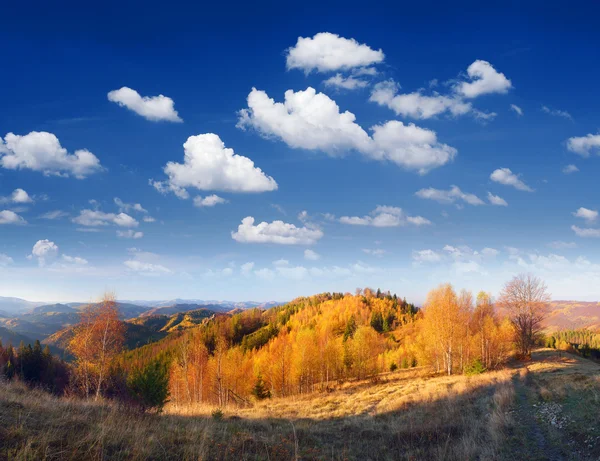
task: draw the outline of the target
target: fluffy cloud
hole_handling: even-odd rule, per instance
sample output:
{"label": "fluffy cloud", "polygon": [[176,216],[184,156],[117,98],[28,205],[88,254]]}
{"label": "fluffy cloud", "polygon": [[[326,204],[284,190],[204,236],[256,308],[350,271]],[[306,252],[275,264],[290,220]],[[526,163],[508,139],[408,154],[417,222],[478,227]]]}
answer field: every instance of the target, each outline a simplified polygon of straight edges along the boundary
{"label": "fluffy cloud", "polygon": [[462,201],[474,206],[486,204],[486,203],[474,194],[464,193],[458,186],[452,185],[449,190],[444,190],[432,188],[421,189],[415,193],[416,196],[423,199],[427,199],[436,201],[440,203],[454,203],[457,201]]}
{"label": "fluffy cloud", "polygon": [[550,115],[565,118],[570,120],[574,120],[570,113],[566,111],[555,109],[550,109],[550,108],[546,106],[542,106],[542,111]]}
{"label": "fluffy cloud", "polygon": [[125,107],[150,121],[160,121],[183,122],[174,108],[174,102],[171,98],[161,95],[150,97],[143,97],[136,91],[127,87],[123,87],[117,90],[110,91],[107,96],[109,101],[117,103],[120,107]]}
{"label": "fluffy cloud", "polygon": [[490,179],[501,184],[508,185],[514,187],[519,190],[524,191],[533,192],[533,189],[527,185],[520,179],[518,175],[514,174],[509,168],[501,168],[496,170],[490,175]]}
{"label": "fluffy cloud", "polygon": [[292,148],[322,151],[332,156],[342,156],[351,151],[357,151],[369,158],[382,161],[390,161],[404,168],[425,173],[450,161],[456,156],[456,149],[438,142],[435,132],[410,124],[406,125],[398,121],[392,121],[372,127],[373,137],[369,136],[365,130],[355,122],[356,116],[349,111],[341,112],[336,102],[323,93],[318,93],[310,87],[303,91],[286,90],[284,103],[275,102],[263,91],[253,89],[248,97],[248,108],[240,111],[237,126],[242,129],[254,129],[265,138],[278,138]]}
{"label": "fluffy cloud", "polygon": [[155,276],[165,274],[169,274],[173,272],[163,265],[150,263],[133,259],[125,261],[124,264],[130,271],[146,276]]}
{"label": "fluffy cloud", "polygon": [[438,262],[442,260],[442,255],[430,249],[425,250],[413,251],[412,255],[412,259],[418,263],[425,262],[431,263]]}
{"label": "fluffy cloud", "polygon": [[411,123],[406,125],[399,121],[389,121],[382,125],[372,126],[374,147],[366,155],[377,160],[383,160],[390,161],[409,170],[416,170],[421,174],[425,174],[432,169],[443,165],[453,160],[457,153],[456,149],[445,144],[439,143],[435,131],[421,128]]}
{"label": "fluffy cloud", "polygon": [[600,238],[600,229],[590,228],[581,228],[577,226],[573,225],[572,224],[571,228],[575,233],[577,236],[585,238],[591,237],[592,238]]}
{"label": "fluffy cloud", "polygon": [[414,217],[406,216],[401,208],[388,206],[378,206],[369,215],[361,217],[353,216],[355,217],[344,216],[340,217],[339,221],[344,224],[364,226],[383,227],[395,227],[404,225],[408,223],[419,226],[431,224],[430,221],[420,216]]}
{"label": "fluffy cloud", "polygon": [[341,70],[346,70],[359,67],[364,67],[382,62],[385,58],[382,50],[374,50],[365,44],[359,44],[356,40],[343,38],[336,34],[321,32],[312,37],[299,37],[296,45],[287,50],[286,61],[287,69],[301,69],[307,74],[314,70],[318,72],[327,72]]}
{"label": "fluffy cloud", "polygon": [[304,259],[308,260],[313,261],[319,260],[321,257],[319,254],[312,250],[308,249],[307,248],[304,252]]}
{"label": "fluffy cloud", "polygon": [[278,186],[276,182],[272,177],[268,176],[248,158],[234,153],[233,149],[227,148],[217,134],[208,133],[189,137],[184,144],[184,163],[168,162],[164,168],[169,180],[162,182],[150,182],[158,191],[163,193],[171,191],[181,198],[189,198],[186,188],[190,187],[202,190],[207,190],[248,193],[253,193],[277,190]]}
{"label": "fluffy cloud", "polygon": [[523,114],[523,110],[518,106],[514,104],[511,104],[510,107],[511,110],[515,112],[518,116],[522,116]]}
{"label": "fluffy cloud", "polygon": [[33,200],[26,191],[20,188],[16,188],[10,196],[6,197],[0,197],[0,203],[6,203],[25,204],[32,203]]}
{"label": "fluffy cloud", "polygon": [[99,160],[95,155],[85,149],[77,150],[73,154],[69,154],[66,149],[61,146],[59,140],[54,134],[46,132],[32,132],[23,136],[8,133],[4,139],[0,138],[0,166],[6,169],[28,169],[41,172],[45,175],[67,176],[72,175],[79,179],[102,170]]}
{"label": "fluffy cloud", "polygon": [[488,192],[487,196],[488,200],[492,205],[501,206],[508,206],[508,204],[504,199],[497,195],[495,195],[490,192]]}
{"label": "fluffy cloud", "polygon": [[79,225],[91,227],[105,226],[110,224],[114,224],[120,227],[136,227],[140,224],[134,218],[124,213],[115,214],[113,213],[107,213],[97,210],[84,209],[80,211],[80,215],[71,220]]}
{"label": "fluffy cloud", "polygon": [[193,202],[195,207],[212,207],[219,204],[223,204],[228,202],[227,200],[214,194],[204,197],[198,196],[194,198]]}
{"label": "fluffy cloud", "polygon": [[504,74],[497,71],[494,68],[489,62],[481,60],[477,60],[470,65],[467,69],[467,74],[470,78],[472,82],[461,82],[456,88],[457,92],[467,98],[474,98],[486,94],[495,93],[506,94],[512,87],[512,83]]}
{"label": "fluffy cloud", "polygon": [[248,108],[240,111],[238,126],[243,129],[252,128],[266,138],[276,137],[280,139],[292,148],[300,148],[310,150],[321,150],[333,156],[340,156],[351,150],[357,150],[361,152],[369,151],[371,140],[367,133],[355,122],[356,118],[354,114],[348,111],[341,113],[337,104],[325,94],[317,92],[310,87],[303,91],[286,90],[283,103],[277,103],[264,92],[253,88],[247,98]]}
{"label": "fluffy cloud", "polygon": [[9,225],[7,224],[22,225],[27,224],[24,218],[12,211],[8,210],[0,211],[0,225]]}
{"label": "fluffy cloud", "polygon": [[591,153],[595,153],[600,154],[600,134],[592,135],[594,134],[588,134],[587,136],[579,137],[572,137],[567,140],[567,148],[571,151],[580,155],[584,157],[589,157]]}
{"label": "fluffy cloud", "polygon": [[5,254],[1,253],[0,254],[0,267],[5,267],[9,265],[14,263],[14,260],[9,256]]}
{"label": "fluffy cloud", "polygon": [[120,198],[116,197],[115,196],[114,201],[114,202],[118,207],[120,212],[126,212],[135,211],[146,214],[148,213],[148,211],[142,207],[142,205],[138,203],[127,203],[123,202]]}
{"label": "fluffy cloud", "polygon": [[473,273],[486,274],[481,264],[483,261],[495,258],[500,252],[496,249],[487,247],[479,251],[474,250],[468,246],[465,245],[457,247],[450,245],[445,245],[440,253],[430,249],[418,251],[413,251],[412,257],[415,265],[419,265],[423,263],[442,263],[446,264],[450,263],[451,270],[455,273],[462,274],[471,274]]}
{"label": "fluffy cloud", "polygon": [[577,172],[579,172],[579,171],[578,167],[572,164],[565,166],[562,170],[563,173],[565,174],[569,174]]}
{"label": "fluffy cloud", "polygon": [[34,245],[32,249],[32,253],[28,257],[29,259],[36,258],[40,267],[44,266],[48,261],[56,257],[59,249],[57,245],[53,242],[47,239],[42,240],[38,240]]}
{"label": "fluffy cloud", "polygon": [[578,217],[584,219],[588,221],[593,221],[597,219],[598,217],[598,211],[589,209],[582,207],[580,207],[577,211],[572,214],[576,217]]}
{"label": "fluffy cloud", "polygon": [[[495,118],[496,113],[486,113],[474,108],[471,103],[464,100],[474,98],[484,94],[493,93],[506,93],[512,86],[510,81],[503,74],[496,71],[488,62],[478,60],[471,64],[467,70],[468,75],[472,81],[457,83],[449,94],[444,95],[435,91],[430,95],[423,94],[423,89],[409,93],[398,94],[401,86],[392,80],[381,82],[375,85],[370,97],[370,101],[389,108],[398,115],[420,119],[428,119],[447,112],[454,117],[469,114],[480,120],[485,121]],[[522,111],[516,105],[510,106],[521,115]],[[435,84],[431,87],[438,85],[434,79]]]}
{"label": "fluffy cloud", "polygon": [[254,225],[255,219],[250,216],[243,219],[236,232],[231,233],[233,239],[242,243],[270,243],[290,245],[300,244],[305,245],[309,245],[314,243],[323,237],[323,232],[319,229],[304,227],[300,227],[278,220],[271,223],[264,222]]}
{"label": "fluffy cloud", "polygon": [[131,229],[124,231],[116,231],[116,233],[117,237],[121,238],[134,239],[139,239],[143,237],[144,236],[143,232],[137,231],[135,231]]}
{"label": "fluffy cloud", "polygon": [[446,96],[435,93],[431,96],[424,95],[419,91],[406,94],[397,94],[400,87],[397,83],[392,80],[388,80],[375,85],[369,100],[392,110],[398,115],[420,119],[427,119],[443,113],[448,112],[454,116],[463,115],[469,113],[473,108],[471,104],[464,101],[456,95]]}
{"label": "fluffy cloud", "polygon": [[356,78],[352,76],[344,77],[339,73],[322,82],[327,86],[349,90],[353,90],[363,88],[367,86],[368,82],[364,80]]}

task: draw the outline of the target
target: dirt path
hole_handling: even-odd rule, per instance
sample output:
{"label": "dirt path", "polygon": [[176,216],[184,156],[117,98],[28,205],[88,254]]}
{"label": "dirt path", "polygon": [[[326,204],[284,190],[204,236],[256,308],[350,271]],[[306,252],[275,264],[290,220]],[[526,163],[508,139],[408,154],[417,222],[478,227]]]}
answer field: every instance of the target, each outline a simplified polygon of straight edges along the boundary
{"label": "dirt path", "polygon": [[[547,438],[544,428],[537,419],[535,414],[536,410],[534,406],[535,398],[535,393],[532,387],[532,383],[527,373],[523,373],[516,372],[513,378],[513,383],[515,391],[515,402],[516,406],[513,414],[518,430],[518,435],[517,440],[512,440],[521,445],[522,454],[530,460],[538,460],[561,461],[565,459],[560,449]],[[516,446],[515,453],[520,451]]]}

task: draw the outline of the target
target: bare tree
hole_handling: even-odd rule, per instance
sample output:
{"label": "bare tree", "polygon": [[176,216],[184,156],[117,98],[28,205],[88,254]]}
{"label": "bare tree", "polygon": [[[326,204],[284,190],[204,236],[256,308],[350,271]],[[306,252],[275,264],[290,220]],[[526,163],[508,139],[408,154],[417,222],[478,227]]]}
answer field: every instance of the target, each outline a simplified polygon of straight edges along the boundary
{"label": "bare tree", "polygon": [[542,322],[546,316],[548,305],[551,299],[544,282],[539,278],[531,274],[520,274],[505,284],[499,298],[498,304],[506,310],[515,329],[515,340],[518,350],[523,357],[530,356],[532,348],[542,329]]}

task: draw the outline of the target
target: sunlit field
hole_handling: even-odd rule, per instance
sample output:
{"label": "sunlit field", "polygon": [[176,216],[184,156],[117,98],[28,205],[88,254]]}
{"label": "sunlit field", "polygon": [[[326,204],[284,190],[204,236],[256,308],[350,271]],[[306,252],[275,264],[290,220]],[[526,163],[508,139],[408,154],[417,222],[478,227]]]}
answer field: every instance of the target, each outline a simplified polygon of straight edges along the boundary
{"label": "sunlit field", "polygon": [[18,384],[2,385],[0,396],[0,434],[5,442],[1,456],[12,459],[217,459],[221,460],[254,459],[390,460],[401,459],[518,459],[525,456],[529,459],[596,459],[600,454],[600,434],[596,418],[600,409],[600,365],[575,356],[551,350],[541,350],[534,353],[532,362],[510,364],[506,369],[473,376],[439,376],[422,369],[406,370],[381,375],[376,381],[346,383],[329,392],[289,398],[278,398],[259,403],[248,409],[224,408],[221,416],[214,407],[181,408],[167,406],[163,415],[138,415],[115,405],[56,398],[42,392],[31,391]]}

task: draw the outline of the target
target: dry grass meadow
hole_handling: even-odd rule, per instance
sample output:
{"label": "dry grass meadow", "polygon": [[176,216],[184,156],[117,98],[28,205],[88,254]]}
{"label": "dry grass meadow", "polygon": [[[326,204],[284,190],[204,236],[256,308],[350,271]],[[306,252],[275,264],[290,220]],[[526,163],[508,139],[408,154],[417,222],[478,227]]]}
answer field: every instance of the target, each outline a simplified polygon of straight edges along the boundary
{"label": "dry grass meadow", "polygon": [[381,375],[377,381],[345,383],[332,392],[300,397],[266,400],[248,409],[225,408],[221,419],[212,417],[213,407],[185,408],[167,407],[163,415],[140,415],[110,404],[53,397],[40,391],[32,391],[18,384],[0,384],[0,459],[33,460],[125,459],[248,460],[466,460],[470,459],[591,460],[600,458],[600,365],[552,349],[535,352],[532,362],[516,363],[506,369],[469,377],[433,375],[422,369],[404,370]]}

